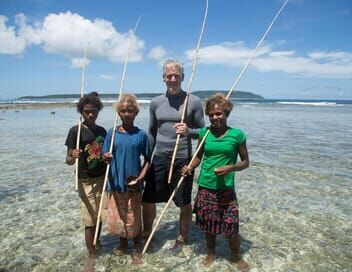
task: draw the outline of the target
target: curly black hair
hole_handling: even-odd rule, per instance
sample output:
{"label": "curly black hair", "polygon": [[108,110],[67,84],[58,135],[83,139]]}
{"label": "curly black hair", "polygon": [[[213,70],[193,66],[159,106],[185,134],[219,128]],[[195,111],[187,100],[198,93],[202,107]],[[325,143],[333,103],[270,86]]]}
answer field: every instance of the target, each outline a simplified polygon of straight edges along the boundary
{"label": "curly black hair", "polygon": [[79,101],[76,106],[77,107],[77,111],[82,114],[83,110],[83,107],[88,104],[91,104],[97,107],[98,111],[99,111],[103,108],[103,104],[101,101],[97,92],[92,92],[88,94],[85,94]]}

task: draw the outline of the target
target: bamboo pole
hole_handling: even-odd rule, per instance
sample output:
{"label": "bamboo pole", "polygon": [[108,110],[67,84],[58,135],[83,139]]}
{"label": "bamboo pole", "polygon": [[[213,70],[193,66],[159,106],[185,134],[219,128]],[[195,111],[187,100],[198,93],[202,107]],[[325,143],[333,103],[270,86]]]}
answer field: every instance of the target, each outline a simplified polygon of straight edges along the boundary
{"label": "bamboo pole", "polygon": [[[253,53],[242,70],[229,91],[228,95],[226,97],[227,100],[230,96],[233,90],[238,83],[251,61],[254,57],[258,49],[269,32],[272,26],[286,5],[288,1],[289,0],[286,0],[280,9],[277,13],[258,44]],[[153,229],[144,247],[142,254],[144,254],[146,251],[153,236],[160,222],[163,215],[170,204],[175,194],[175,193],[180,186],[184,179],[184,177],[181,177],[177,185],[167,203],[161,213],[158,219],[156,224]],[[190,162],[187,166],[189,167],[192,163],[198,154],[204,143],[210,131],[209,129],[208,129],[205,134],[198,146]]]}
{"label": "bamboo pole", "polygon": [[259,42],[258,43],[255,49],[245,65],[237,78],[230,89],[226,97],[226,99],[229,99],[233,91],[238,84],[242,76],[247,69],[252,60],[255,56],[265,38],[271,29],[274,23],[285,7],[288,2],[288,0],[286,0],[281,7],[271,22],[269,26]]}
{"label": "bamboo pole", "polygon": [[[121,99],[123,87],[124,87],[124,83],[126,72],[128,62],[131,50],[133,46],[134,39],[135,33],[138,27],[141,17],[139,17],[137,21],[131,37],[130,39],[130,43],[128,51],[125,59],[124,66],[121,78],[119,94],[118,101]],[[100,201],[96,227],[93,244],[96,245],[97,237],[99,232],[99,228],[101,213],[103,203],[105,194],[105,191],[109,174],[110,168],[110,163],[107,164],[103,186],[101,199]],[[112,153],[115,135],[116,128],[117,124],[118,116],[117,110],[116,112],[114,122],[112,129],[112,135],[111,142],[109,150],[110,153]]]}
{"label": "bamboo pole", "polygon": [[[182,114],[181,119],[181,123],[183,123],[184,122],[187,108],[189,99],[189,94],[190,94],[194,76],[195,72],[196,65],[198,61],[199,57],[199,52],[200,44],[202,39],[208,12],[208,0],[206,0],[206,6],[200,34],[196,47],[195,54],[193,61],[192,71],[191,74],[187,90],[187,94],[184,102]],[[177,134],[176,142],[175,145],[170,165],[170,168],[168,178],[168,185],[169,183],[170,185],[173,172],[173,169],[176,156],[181,136],[180,134]]]}
{"label": "bamboo pole", "polygon": [[[142,252],[142,256],[146,252],[153,236],[164,214],[171,203],[171,202],[174,197],[176,192],[180,186],[184,179],[183,175],[178,182],[177,186],[176,187],[172,193],[168,201],[161,212],[161,213],[157,220],[155,225],[150,234],[146,242]],[[204,136],[201,142],[197,148],[195,152],[195,154],[198,154],[199,151],[202,146],[203,142],[205,141],[205,137]],[[196,156],[193,156],[191,160],[189,165],[194,161]]]}
{"label": "bamboo pole", "polygon": [[[83,97],[85,81],[85,73],[87,54],[87,48],[86,46],[84,53],[84,57],[82,67],[81,83],[81,87],[80,98],[82,98]],[[76,144],[76,149],[79,149],[80,142],[80,138],[82,122],[82,114],[80,114],[80,118],[79,118],[77,135]],[[78,172],[79,162],[79,158],[76,158],[75,161],[75,190],[78,191]]]}

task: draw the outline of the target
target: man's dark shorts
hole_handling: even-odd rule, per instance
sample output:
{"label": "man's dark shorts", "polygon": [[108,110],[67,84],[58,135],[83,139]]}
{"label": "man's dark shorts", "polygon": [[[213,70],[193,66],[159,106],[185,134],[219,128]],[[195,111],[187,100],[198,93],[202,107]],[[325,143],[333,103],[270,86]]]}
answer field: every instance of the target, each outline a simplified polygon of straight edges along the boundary
{"label": "man's dark shorts", "polygon": [[[169,199],[173,191],[176,187],[181,177],[181,170],[183,166],[189,163],[190,159],[184,158],[176,158],[174,164],[174,168],[172,177],[170,185],[167,181],[168,179],[169,170],[171,162],[171,158],[167,157],[158,156],[154,156],[149,172],[146,179],[146,183],[144,191],[143,196],[142,202],[148,203],[152,203],[167,202]],[[181,184],[175,195],[173,199],[174,202],[177,207],[182,207],[186,205],[191,203],[191,198],[193,181],[193,177],[194,173],[192,171],[192,175],[186,177]]]}

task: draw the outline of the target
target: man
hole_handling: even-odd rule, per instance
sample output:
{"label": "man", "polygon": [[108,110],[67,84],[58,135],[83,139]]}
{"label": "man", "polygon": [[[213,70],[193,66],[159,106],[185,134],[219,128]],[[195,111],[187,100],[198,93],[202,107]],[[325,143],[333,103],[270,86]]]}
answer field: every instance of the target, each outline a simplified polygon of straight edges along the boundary
{"label": "man", "polygon": [[[156,208],[155,203],[163,202],[167,202],[178,182],[181,176],[181,170],[184,165],[187,165],[192,155],[192,149],[191,138],[197,139],[199,131],[204,125],[204,116],[201,102],[199,98],[190,94],[187,106],[184,102],[188,94],[180,88],[184,78],[183,65],[179,62],[175,60],[169,60],[164,63],[163,70],[163,80],[167,86],[166,94],[161,95],[152,99],[150,106],[149,140],[151,149],[154,153],[152,163],[147,180],[143,196],[143,213],[144,233],[147,237],[152,230],[153,222],[156,216]],[[192,213],[191,198],[193,178],[193,173],[185,179],[177,191],[173,200],[176,206],[180,208],[179,229],[179,234],[176,239],[175,244],[173,248],[177,248],[183,245],[186,240],[188,229],[192,220]],[[177,137],[177,133],[181,135],[174,165],[172,178],[170,184],[168,184],[168,178],[171,160]],[[184,105],[187,109],[184,122],[180,122]]]}

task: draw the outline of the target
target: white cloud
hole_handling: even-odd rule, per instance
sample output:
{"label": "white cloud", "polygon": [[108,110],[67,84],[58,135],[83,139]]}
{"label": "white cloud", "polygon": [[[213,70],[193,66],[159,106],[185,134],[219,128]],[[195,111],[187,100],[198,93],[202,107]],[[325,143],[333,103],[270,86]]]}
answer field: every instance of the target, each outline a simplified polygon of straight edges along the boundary
{"label": "white cloud", "polygon": [[[115,62],[124,62],[130,44],[130,40],[133,34],[129,33],[120,33],[116,31],[111,22],[101,19],[96,19],[93,21],[86,19],[77,14],[73,14],[70,12],[55,14],[49,14],[45,19],[41,30],[44,49],[48,52],[57,53],[63,53],[71,57],[82,54],[83,47],[88,46],[88,54],[90,57],[105,58]],[[134,44],[129,61],[140,61],[142,57],[140,50],[144,49],[144,42],[136,37],[134,37]]]}
{"label": "white cloud", "polygon": [[[80,68],[80,70],[83,66],[84,62],[84,58],[74,58],[72,59],[71,60],[71,67],[74,68]],[[89,66],[90,62],[89,58],[88,60],[87,58],[85,63],[86,67]]]}
{"label": "white cloud", "polygon": [[[294,50],[286,51],[274,51],[271,45],[265,44],[258,52],[251,64],[251,68],[263,72],[268,72],[277,71],[299,76],[323,77],[330,78],[351,78],[352,72],[352,53],[340,51],[328,52],[320,52],[322,51],[311,52],[306,56],[299,56]],[[201,63],[208,64],[213,64],[226,65],[236,67],[242,67],[247,61],[252,54],[254,49],[246,47],[242,41],[235,43],[225,43],[208,46],[201,48],[199,54]],[[185,52],[187,60],[193,60],[194,50],[189,50]]]}
{"label": "white cloud", "polygon": [[101,74],[99,77],[106,80],[115,80],[115,76],[106,74]]}
{"label": "white cloud", "polygon": [[[62,54],[72,59],[81,58],[86,45],[88,48],[88,56],[91,58],[105,58],[113,62],[124,62],[130,43],[132,32],[123,33],[117,32],[111,22],[99,18],[92,20],[86,19],[78,14],[68,11],[64,13],[52,14],[47,15],[42,22],[27,23],[25,15],[21,14],[16,15],[16,22],[17,29],[13,26],[6,27],[7,18],[4,16],[0,16],[0,53],[9,54],[21,54],[26,48],[32,44],[40,44],[46,52],[51,53]],[[134,62],[142,61],[142,52],[144,48],[144,41],[135,36],[134,39],[134,45],[130,54],[129,61]]]}
{"label": "white cloud", "polygon": [[[199,62],[207,64],[223,64],[231,66],[240,66],[244,64],[251,55],[253,50],[245,47],[244,43],[240,41],[235,43],[226,42],[218,45],[207,46],[200,49],[199,54]],[[257,54],[258,56],[266,53],[270,51],[270,47],[264,46],[259,49]],[[193,60],[194,56],[194,49],[186,51],[185,55],[188,60]]]}
{"label": "white cloud", "polygon": [[339,61],[337,62],[351,62],[352,60],[352,53],[344,52],[332,52],[316,51],[318,52],[313,52],[308,54],[309,57],[316,60]]}
{"label": "white cloud", "polygon": [[293,56],[295,53],[295,51],[278,51],[274,52],[270,52],[269,55],[272,57],[286,57]]}
{"label": "white cloud", "polygon": [[5,54],[20,54],[25,50],[26,46],[26,41],[23,37],[19,37],[16,35],[16,31],[15,27],[9,26],[11,27],[6,27],[7,17],[0,15],[0,53]]}
{"label": "white cloud", "polygon": [[158,46],[153,48],[149,51],[148,56],[149,58],[154,59],[160,61],[165,59],[167,54],[166,50],[161,46]]}
{"label": "white cloud", "polygon": [[25,39],[27,47],[33,44],[40,44],[42,39],[41,38],[40,31],[37,30],[39,29],[41,23],[37,21],[33,22],[33,26],[28,24],[27,25],[27,20],[25,15],[22,13],[15,15],[15,20],[16,24],[18,27],[18,37],[21,38]]}
{"label": "white cloud", "polygon": [[[253,66],[258,70],[262,72],[279,71],[298,76],[320,77],[331,78],[350,78],[352,74],[352,59],[337,58],[333,58],[330,53],[328,58],[326,57],[317,59],[308,56],[311,55],[316,56],[316,52],[311,52],[307,57],[303,57],[291,54],[286,56],[282,55],[273,57],[274,56],[266,56],[258,58],[253,61]],[[346,52],[334,52],[338,55],[344,55]]]}

